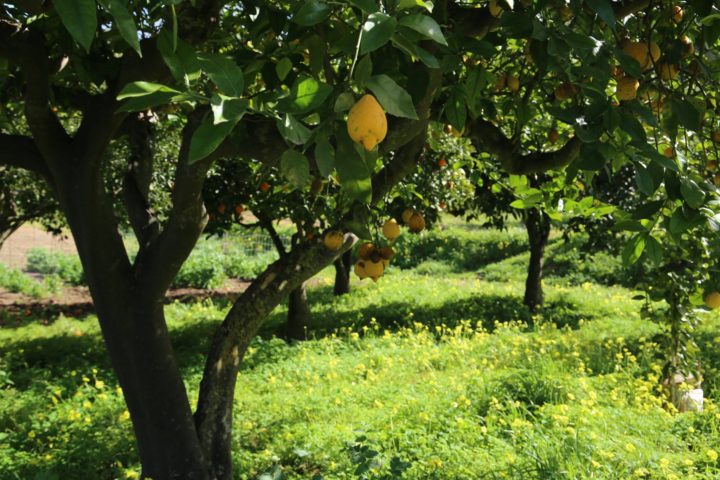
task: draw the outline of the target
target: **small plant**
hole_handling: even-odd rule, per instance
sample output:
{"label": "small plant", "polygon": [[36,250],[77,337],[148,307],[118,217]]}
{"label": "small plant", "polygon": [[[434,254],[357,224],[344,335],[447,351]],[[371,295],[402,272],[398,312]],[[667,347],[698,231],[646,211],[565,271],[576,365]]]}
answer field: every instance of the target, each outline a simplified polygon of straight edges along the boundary
{"label": "small plant", "polygon": [[81,285],[85,284],[85,279],[81,263],[78,256],[49,250],[42,248],[33,248],[27,252],[27,271],[48,275],[56,275],[65,282],[74,285]]}
{"label": "small plant", "polygon": [[0,263],[0,287],[14,293],[21,293],[36,298],[41,298],[48,295],[49,291],[53,291],[48,283],[41,283],[19,270],[8,267]]}

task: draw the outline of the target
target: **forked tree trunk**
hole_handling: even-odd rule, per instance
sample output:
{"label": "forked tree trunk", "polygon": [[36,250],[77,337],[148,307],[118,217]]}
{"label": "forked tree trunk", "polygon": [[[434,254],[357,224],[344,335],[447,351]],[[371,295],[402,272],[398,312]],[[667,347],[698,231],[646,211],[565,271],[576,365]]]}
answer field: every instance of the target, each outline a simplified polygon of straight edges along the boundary
{"label": "forked tree trunk", "polygon": [[335,268],[335,272],[334,295],[338,296],[341,295],[348,294],[350,290],[350,275],[352,267],[352,251],[348,249],[342,256],[335,260],[334,264]]}
{"label": "forked tree trunk", "polygon": [[290,293],[288,301],[288,309],[286,329],[287,338],[293,340],[306,340],[309,329],[311,325],[311,312],[307,298],[306,282],[304,282]]}
{"label": "forked tree trunk", "polygon": [[525,222],[530,248],[530,259],[526,281],[524,299],[524,304],[532,311],[536,311],[542,309],[544,305],[544,296],[542,283],[543,275],[543,271],[544,251],[547,244],[551,227],[550,219],[545,213],[533,208],[527,211],[527,215]]}

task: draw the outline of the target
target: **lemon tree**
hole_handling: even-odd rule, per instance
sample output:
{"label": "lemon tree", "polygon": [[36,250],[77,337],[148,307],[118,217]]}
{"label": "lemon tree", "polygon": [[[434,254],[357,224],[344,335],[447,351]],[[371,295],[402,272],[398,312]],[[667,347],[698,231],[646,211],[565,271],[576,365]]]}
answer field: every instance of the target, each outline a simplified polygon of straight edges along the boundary
{"label": "lemon tree", "polygon": [[[231,415],[238,371],[249,343],[273,308],[305,281],[349,249],[357,238],[374,241],[388,216],[385,210],[395,188],[418,166],[431,122],[447,124],[474,143],[478,161],[495,163],[529,190],[528,176],[562,169],[567,179],[633,164],[644,201],[639,209],[618,215],[618,224],[632,231],[625,256],[628,262],[667,259],[672,247],[688,253],[711,232],[717,194],[713,177],[705,170],[715,158],[718,124],[715,114],[720,21],[714,1],[694,0],[682,4],[680,13],[669,4],[643,0],[440,2],[391,0],[289,1],[150,0],[145,2],[113,0],[56,0],[52,2],[5,2],[0,8],[0,97],[3,109],[16,108],[20,128],[1,127],[0,165],[26,169],[46,180],[76,241],[110,358],[119,379],[134,428],[144,478],[233,479]],[[280,206],[305,204],[317,177],[330,186],[321,202],[335,206],[326,219],[327,230],[344,232],[344,244],[337,250],[324,246],[324,232],[299,242],[250,284],[215,331],[196,402],[190,401],[165,323],[161,299],[208,223],[210,212],[218,219],[234,205],[207,212],[205,181],[221,159],[236,159],[248,167],[231,170],[233,180],[263,192],[288,191],[277,197]],[[140,116],[165,125],[176,123],[177,149],[171,162],[159,164],[154,155],[129,155],[122,183],[109,181],[108,152],[128,134],[127,124]],[[173,188],[162,216],[151,193],[158,189],[157,170]],[[381,244],[362,267],[362,274],[378,279],[384,270]],[[140,246],[137,256],[130,259],[119,232],[128,223]],[[426,226],[424,217],[410,211],[407,225],[417,232]]]}

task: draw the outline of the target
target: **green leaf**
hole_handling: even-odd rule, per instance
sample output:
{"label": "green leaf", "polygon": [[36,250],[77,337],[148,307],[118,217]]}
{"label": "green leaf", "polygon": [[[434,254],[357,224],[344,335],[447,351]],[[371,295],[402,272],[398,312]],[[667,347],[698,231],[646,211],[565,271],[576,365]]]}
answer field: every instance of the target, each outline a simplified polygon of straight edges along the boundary
{"label": "green leaf", "polygon": [[281,99],[278,103],[278,109],[283,112],[298,114],[310,111],[321,105],[332,91],[332,87],[324,83],[318,81],[311,77],[298,77],[291,88],[289,95]]}
{"label": "green leaf", "polygon": [[642,233],[636,235],[630,239],[623,249],[622,256],[623,263],[627,266],[634,264],[641,256],[644,250],[646,243],[647,234]]}
{"label": "green leaf", "polygon": [[357,151],[354,143],[349,137],[345,129],[341,129],[336,132],[337,146],[337,153],[335,157],[335,165],[343,190],[351,198],[357,199],[367,203],[371,202],[372,196],[372,187],[371,176],[372,172],[364,160]]}
{"label": "green leaf", "polygon": [[88,52],[92,44],[97,26],[96,5],[95,0],[54,0],[52,3],[62,22],[65,27],[74,39]]}
{"label": "green leaf", "polygon": [[683,197],[690,207],[696,209],[703,205],[705,198],[705,193],[701,187],[694,181],[686,177],[680,177],[680,190]]}
{"label": "green leaf", "polygon": [[121,112],[132,112],[143,111],[160,105],[164,105],[176,102],[183,101],[191,99],[189,95],[182,93],[174,93],[159,91],[146,95],[134,97],[129,97],[117,110]]}
{"label": "green leaf", "polygon": [[311,135],[311,131],[300,122],[293,117],[292,115],[286,114],[283,119],[277,121],[277,128],[285,140],[297,145],[303,145],[307,142]]}
{"label": "green leaf", "polygon": [[285,151],[281,157],[280,164],[280,173],[287,178],[294,187],[298,188],[303,188],[310,183],[310,175],[308,159],[300,153],[291,149]]}
{"label": "green leaf", "polygon": [[321,139],[316,142],[315,153],[315,158],[317,166],[321,176],[326,177],[330,175],[334,169],[335,159],[335,153],[334,149],[327,139]]}
{"label": "green leaf", "polygon": [[395,30],[397,23],[396,19],[386,14],[380,12],[376,12],[368,16],[368,18],[362,28],[362,36],[360,44],[360,53],[363,54],[371,52],[385,45],[391,38]]}
{"label": "green leaf", "polygon": [[405,10],[415,8],[417,7],[425,9],[432,12],[433,3],[430,1],[427,2],[422,0],[399,0],[397,7],[398,10]]}
{"label": "green leaf", "polygon": [[354,6],[361,9],[364,12],[370,14],[378,11],[378,6],[376,1],[372,0],[349,0],[349,3]]}
{"label": "green leaf", "polygon": [[200,65],[217,87],[220,92],[228,96],[235,97],[241,97],[244,87],[244,77],[241,68],[231,59],[222,55],[216,54],[202,54],[199,58]]}
{"label": "green leaf", "polygon": [[635,143],[642,144],[646,143],[647,139],[646,133],[642,125],[635,117],[624,112],[622,112],[620,118],[620,128],[630,136]]}
{"label": "green leaf", "polygon": [[586,0],[587,3],[610,28],[614,30],[615,28],[616,21],[614,12],[613,7],[609,0]]}
{"label": "green leaf", "polygon": [[649,170],[649,169],[642,165],[638,164],[636,167],[635,179],[637,184],[640,191],[647,196],[651,195],[656,191],[659,186],[659,183],[655,181],[654,177]]}
{"label": "green leaf", "polygon": [[367,82],[367,86],[375,95],[378,101],[387,112],[395,116],[413,119],[419,119],[413,104],[412,98],[409,93],[392,80],[389,76],[383,74],[371,77]]}
{"label": "green leaf", "polygon": [[276,64],[275,69],[279,79],[283,81],[291,70],[293,65],[291,60],[285,56]]}
{"label": "green leaf", "polygon": [[126,85],[117,96],[117,100],[123,100],[128,98],[146,96],[158,92],[163,92],[175,94],[179,94],[180,92],[164,85],[150,82],[140,81],[133,82]]}
{"label": "green leaf", "polygon": [[407,27],[440,44],[447,46],[447,42],[438,23],[431,17],[422,14],[415,14],[402,17],[397,24]]}
{"label": "green leaf", "polygon": [[371,77],[373,68],[372,61],[370,55],[364,55],[358,62],[355,67],[355,70],[353,75],[353,79],[359,88],[364,88],[365,85],[368,79]]}
{"label": "green leaf", "polygon": [[249,104],[248,100],[228,97],[223,95],[214,95],[211,100],[211,106],[214,118],[214,124],[217,124],[229,121],[236,122],[242,118],[246,111]]}
{"label": "green leaf", "polygon": [[661,244],[656,238],[648,235],[645,248],[645,253],[647,257],[655,266],[659,266],[662,264],[664,253],[663,248]]}
{"label": "green leaf", "polygon": [[680,124],[685,128],[692,131],[698,131],[701,126],[703,112],[697,109],[695,105],[692,103],[683,99],[677,98],[671,98],[671,105],[673,112],[676,116]]}
{"label": "green leaf", "polygon": [[174,39],[172,33],[164,29],[157,37],[157,46],[166,64],[177,81],[187,84],[196,80],[200,77],[201,67],[195,51],[191,45],[179,38],[177,38],[175,49],[173,46]]}
{"label": "green leaf", "polygon": [[333,111],[337,113],[343,112],[348,110],[352,107],[355,102],[355,98],[353,94],[348,92],[344,92],[338,96],[335,102]]}
{"label": "green leaf", "polygon": [[464,96],[461,89],[456,88],[450,96],[445,106],[445,113],[448,120],[453,127],[459,131],[463,130],[465,126],[467,111]]}
{"label": "green leaf", "polygon": [[303,26],[309,26],[317,24],[325,20],[329,16],[333,9],[327,4],[318,0],[309,0],[304,2],[300,9],[295,14],[292,19],[293,22]]}
{"label": "green leaf", "polygon": [[207,115],[203,120],[201,124],[194,132],[191,140],[188,157],[188,164],[192,164],[205,158],[217,149],[224,140],[230,133],[235,126],[236,122],[229,121],[215,125],[211,116]]}
{"label": "green leaf", "polygon": [[132,16],[126,7],[125,3],[121,0],[97,0],[112,16],[115,25],[123,39],[127,42],[141,58],[142,54],[139,42],[137,27]]}

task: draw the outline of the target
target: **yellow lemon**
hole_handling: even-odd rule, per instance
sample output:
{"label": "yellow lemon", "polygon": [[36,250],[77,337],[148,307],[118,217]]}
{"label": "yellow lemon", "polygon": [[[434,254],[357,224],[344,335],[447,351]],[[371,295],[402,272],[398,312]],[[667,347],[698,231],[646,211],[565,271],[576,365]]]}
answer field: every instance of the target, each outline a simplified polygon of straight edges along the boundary
{"label": "yellow lemon", "polygon": [[324,239],[324,246],[330,251],[335,251],[339,250],[342,246],[344,241],[344,237],[342,232],[336,231],[332,231],[325,234]]}
{"label": "yellow lemon", "polygon": [[422,215],[418,212],[414,212],[410,217],[407,223],[410,231],[414,233],[418,233],[425,229],[426,224],[424,219]]}
{"label": "yellow lemon", "polygon": [[661,79],[667,81],[672,80],[676,78],[679,72],[679,70],[677,66],[673,64],[659,63],[657,66],[657,70],[659,75]]}
{"label": "yellow lemon", "polygon": [[373,95],[367,94],[357,101],[350,110],[348,115],[347,126],[348,133],[352,140],[362,144],[367,151],[372,150],[378,144],[383,141],[387,133],[387,120],[384,111]]}
{"label": "yellow lemon", "polygon": [[361,260],[355,263],[354,268],[354,272],[358,277],[361,281],[362,280],[368,276],[365,269],[365,262]]}
{"label": "yellow lemon", "polygon": [[639,87],[639,80],[629,77],[625,77],[617,81],[616,94],[618,99],[626,101],[629,100],[633,100],[637,95],[637,91]]}
{"label": "yellow lemon", "polygon": [[392,242],[398,237],[399,237],[401,232],[400,227],[395,219],[388,219],[383,226],[383,234],[386,238]]}
{"label": "yellow lemon", "polygon": [[710,293],[705,297],[705,302],[708,307],[712,309],[714,309],[720,307],[720,293],[716,291],[714,291]]}
{"label": "yellow lemon", "polygon": [[384,266],[381,260],[376,262],[371,260],[372,261],[364,261],[364,269],[366,276],[372,278],[374,282],[384,274]]}

